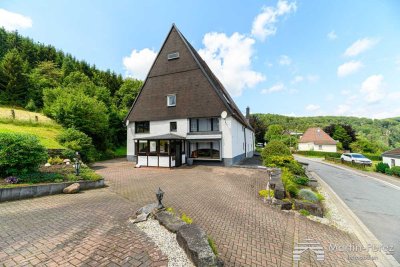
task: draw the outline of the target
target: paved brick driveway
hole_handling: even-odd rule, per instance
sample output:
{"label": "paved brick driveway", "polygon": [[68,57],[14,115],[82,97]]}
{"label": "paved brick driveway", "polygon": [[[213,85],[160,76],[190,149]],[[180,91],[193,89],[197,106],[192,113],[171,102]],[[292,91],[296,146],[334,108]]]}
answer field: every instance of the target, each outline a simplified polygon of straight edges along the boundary
{"label": "paved brick driveway", "polygon": [[[138,208],[155,200],[155,192],[159,185],[166,193],[164,202],[180,212],[185,212],[204,228],[216,242],[220,254],[227,266],[293,266],[292,257],[293,243],[309,238],[320,241],[326,249],[329,243],[340,245],[359,244],[356,238],[340,231],[312,222],[307,219],[275,210],[262,203],[256,193],[266,184],[263,171],[247,169],[199,166],[174,169],[154,169],[150,168],[134,169],[132,163],[116,160],[96,164],[97,172],[101,173],[110,187],[101,189],[87,191],[74,195],[58,195],[19,201],[0,203],[0,266],[151,266],[166,265],[167,259],[155,245],[135,227],[128,227],[127,219]],[[361,253],[330,252],[325,249],[325,262],[319,262],[309,253],[303,253],[300,266],[368,266],[372,261],[349,261],[347,256],[361,256]]]}
{"label": "paved brick driveway", "polygon": [[167,259],[155,245],[136,228],[128,228],[127,218],[136,210],[132,204],[124,198],[110,192],[108,188],[86,191],[75,195],[57,195],[13,202],[0,203],[0,266],[151,266],[166,265]]}
{"label": "paved brick driveway", "polygon": [[356,237],[335,229],[292,214],[278,211],[264,204],[258,196],[258,191],[266,186],[265,171],[252,169],[198,166],[173,169],[146,168],[134,169],[132,163],[119,160],[100,163],[96,165],[97,172],[103,175],[110,186],[110,190],[124,197],[132,202],[132,207],[137,208],[155,200],[155,191],[160,186],[165,192],[165,204],[180,212],[184,212],[194,219],[194,223],[201,225],[216,242],[220,254],[227,266],[293,266],[292,255],[294,243],[310,238],[318,241],[325,247],[325,262],[317,262],[311,253],[303,253],[299,266],[374,266],[370,260],[353,261],[349,260],[349,256],[366,256],[366,254],[328,251],[329,244],[348,246],[352,244],[360,244]]}

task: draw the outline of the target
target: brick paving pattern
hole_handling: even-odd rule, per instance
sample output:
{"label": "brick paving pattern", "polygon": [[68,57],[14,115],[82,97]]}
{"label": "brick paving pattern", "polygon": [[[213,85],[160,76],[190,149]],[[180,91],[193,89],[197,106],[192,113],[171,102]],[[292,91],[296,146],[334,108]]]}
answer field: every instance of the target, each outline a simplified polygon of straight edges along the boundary
{"label": "brick paving pattern", "polygon": [[119,160],[96,163],[97,172],[105,176],[108,188],[87,191],[74,195],[57,195],[28,200],[0,203],[0,266],[166,266],[168,260],[155,245],[134,226],[128,227],[127,219],[141,206],[155,201],[155,191],[160,186],[165,192],[165,204],[172,207],[179,213],[184,212],[203,228],[215,241],[221,257],[225,262],[225,266],[293,266],[292,254],[294,243],[310,238],[320,241],[325,249],[325,261],[319,263],[311,252],[303,253],[299,266],[374,266],[371,261],[350,261],[347,257],[366,255],[361,253],[333,252],[327,250],[330,242],[339,245],[360,244],[354,236],[311,221],[305,218],[273,209],[262,202],[258,195],[258,191],[267,185],[264,171],[251,169],[203,166],[185,167],[174,169],[145,168],[135,169],[132,163]]}
{"label": "brick paving pattern", "polygon": [[336,252],[328,251],[329,244],[345,245],[360,244],[356,237],[336,229],[311,221],[306,218],[289,213],[279,211],[264,204],[258,195],[258,191],[266,187],[266,180],[265,171],[253,169],[239,168],[229,168],[214,166],[201,166],[183,167],[174,169],[144,168],[135,169],[133,163],[117,160],[97,164],[97,172],[105,177],[112,191],[131,201],[136,209],[155,200],[155,192],[160,186],[165,193],[164,201],[166,206],[172,207],[179,213],[185,212],[189,216],[207,232],[215,241],[221,257],[227,266],[293,266],[292,254],[295,242],[300,242],[308,238],[319,241],[325,247],[325,258],[324,262],[316,261],[312,252],[306,252],[302,254],[299,266],[375,266],[372,261],[368,260],[355,261],[349,260],[349,256],[366,256],[366,253]]}
{"label": "brick paving pattern", "polygon": [[112,193],[105,187],[104,189],[91,190],[73,195],[56,195],[33,199],[10,202],[0,203],[0,266],[151,266],[167,266],[167,259],[155,245],[135,227],[128,227],[128,219],[135,211],[130,202]]}

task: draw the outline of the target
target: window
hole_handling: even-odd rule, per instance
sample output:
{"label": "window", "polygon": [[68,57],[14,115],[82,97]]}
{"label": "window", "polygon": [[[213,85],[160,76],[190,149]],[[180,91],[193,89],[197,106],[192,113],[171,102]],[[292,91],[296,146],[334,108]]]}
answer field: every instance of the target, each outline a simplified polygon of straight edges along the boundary
{"label": "window", "polygon": [[149,144],[150,144],[149,149],[150,147],[149,151],[150,153],[155,154],[157,151],[157,142],[155,141],[150,141]]}
{"label": "window", "polygon": [[394,167],[395,165],[395,159],[391,159],[391,167]]}
{"label": "window", "polygon": [[135,122],[135,133],[149,133],[150,131],[150,125],[149,121],[144,121],[142,122]]}
{"label": "window", "polygon": [[167,105],[168,107],[172,107],[176,106],[176,95],[168,95],[167,98]]}
{"label": "window", "polygon": [[172,132],[176,132],[177,130],[177,122],[170,122],[170,131]]}
{"label": "window", "polygon": [[214,141],[210,142],[191,142],[189,146],[190,151],[189,152],[190,157],[193,158],[215,159],[220,159],[220,141]]}
{"label": "window", "polygon": [[148,144],[147,140],[139,140],[139,145],[138,150],[139,154],[147,154],[148,148]]}
{"label": "window", "polygon": [[169,145],[169,141],[167,140],[160,140],[160,154],[164,154],[163,153],[167,154],[169,149],[168,150]]}
{"label": "window", "polygon": [[319,145],[319,150],[322,150],[322,145]]}
{"label": "window", "polygon": [[193,132],[202,132],[215,131],[219,131],[219,122],[218,118],[199,118],[197,119],[190,119],[190,131]]}
{"label": "window", "polygon": [[167,59],[169,60],[178,59],[179,57],[179,52],[173,52],[175,53],[170,53],[167,55]]}

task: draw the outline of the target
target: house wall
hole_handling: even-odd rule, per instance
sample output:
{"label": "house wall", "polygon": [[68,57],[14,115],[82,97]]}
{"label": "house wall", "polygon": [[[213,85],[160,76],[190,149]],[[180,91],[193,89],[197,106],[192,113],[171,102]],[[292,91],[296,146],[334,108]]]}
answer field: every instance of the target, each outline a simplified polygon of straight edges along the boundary
{"label": "house wall", "polygon": [[395,161],[395,165],[393,166],[400,166],[400,159],[396,158],[389,157],[385,156],[383,156],[382,159],[383,162],[388,164],[391,168],[392,166],[393,168],[391,160],[394,159]]}
{"label": "house wall", "polygon": [[[243,131],[243,125],[234,118],[230,116],[225,119],[220,119],[219,125],[222,137],[221,156],[225,165],[231,165],[246,157],[253,157],[255,147],[254,144],[254,133],[250,130],[245,128]],[[131,161],[136,161],[136,158],[134,146],[134,140],[137,138],[142,138],[161,135],[170,133],[170,122],[175,121],[177,122],[177,131],[172,133],[186,138],[187,134],[190,130],[189,119],[178,119],[176,120],[150,121],[150,132],[145,134],[135,134],[135,124],[132,122],[127,125],[127,159]],[[246,149],[247,147],[246,155],[244,147],[245,137],[244,132],[246,135]],[[182,157],[182,163],[185,163],[185,159]]]}
{"label": "house wall", "polygon": [[299,151],[313,151],[330,152],[337,152],[337,148],[336,145],[322,145],[322,147],[320,150],[320,146],[313,143],[299,143],[298,148]]}

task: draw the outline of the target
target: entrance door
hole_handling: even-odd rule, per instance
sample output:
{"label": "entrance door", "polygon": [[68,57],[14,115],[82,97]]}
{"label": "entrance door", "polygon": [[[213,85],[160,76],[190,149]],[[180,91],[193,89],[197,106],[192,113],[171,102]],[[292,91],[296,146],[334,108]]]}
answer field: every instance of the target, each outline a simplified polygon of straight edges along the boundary
{"label": "entrance door", "polygon": [[176,141],[175,144],[175,166],[178,167],[182,165],[182,154],[181,141]]}

